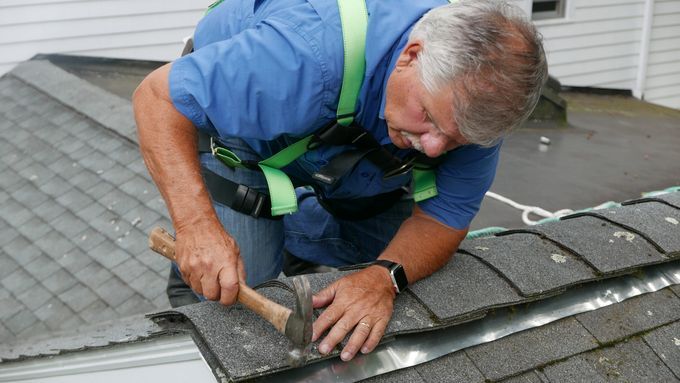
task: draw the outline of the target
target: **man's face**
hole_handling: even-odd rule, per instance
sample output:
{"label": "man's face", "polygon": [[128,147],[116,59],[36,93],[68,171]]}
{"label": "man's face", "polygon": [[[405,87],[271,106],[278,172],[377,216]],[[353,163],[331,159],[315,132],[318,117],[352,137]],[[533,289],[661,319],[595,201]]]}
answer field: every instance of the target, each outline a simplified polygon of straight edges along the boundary
{"label": "man's face", "polygon": [[439,91],[434,95],[430,95],[420,81],[416,66],[417,54],[421,48],[418,42],[411,42],[400,55],[394,70],[388,80],[386,94],[385,119],[388,127],[388,134],[394,145],[401,149],[412,148],[420,151],[433,158],[462,145],[467,144],[466,140],[459,132],[453,119],[452,100],[452,92],[448,87]]}

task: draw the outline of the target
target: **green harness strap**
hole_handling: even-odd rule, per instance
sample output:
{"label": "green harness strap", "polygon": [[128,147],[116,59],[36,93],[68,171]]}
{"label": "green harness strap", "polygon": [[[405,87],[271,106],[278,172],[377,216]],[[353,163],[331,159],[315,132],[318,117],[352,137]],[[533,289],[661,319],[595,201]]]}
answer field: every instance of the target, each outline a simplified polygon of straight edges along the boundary
{"label": "green harness strap", "polygon": [[[365,45],[368,17],[365,0],[337,0],[340,14],[343,36],[344,58],[343,79],[336,116],[339,125],[347,126],[353,122],[359,93],[362,84],[365,71]],[[258,163],[258,167],[262,170],[267,182],[271,201],[271,215],[276,216],[296,212],[298,208],[294,187],[289,177],[281,169],[308,151],[308,145],[314,135],[310,135],[283,149],[274,155]],[[417,202],[433,197],[438,194],[435,181],[435,172],[430,169],[420,169],[414,168],[412,172],[413,182],[413,198]],[[219,147],[213,150],[213,155],[230,167],[244,167],[239,158],[232,152],[227,149]],[[206,9],[207,14],[224,0],[217,0]],[[457,0],[448,0],[452,2]]]}

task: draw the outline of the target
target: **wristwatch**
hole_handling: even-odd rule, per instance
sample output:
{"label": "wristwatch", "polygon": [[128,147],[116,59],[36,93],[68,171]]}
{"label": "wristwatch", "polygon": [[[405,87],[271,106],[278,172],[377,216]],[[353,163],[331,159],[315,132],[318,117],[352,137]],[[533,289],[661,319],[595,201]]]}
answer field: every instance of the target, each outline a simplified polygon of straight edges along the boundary
{"label": "wristwatch", "polygon": [[400,264],[386,260],[377,260],[372,264],[388,268],[392,282],[395,290],[397,294],[403,291],[408,285],[408,281],[404,270],[401,264]]}

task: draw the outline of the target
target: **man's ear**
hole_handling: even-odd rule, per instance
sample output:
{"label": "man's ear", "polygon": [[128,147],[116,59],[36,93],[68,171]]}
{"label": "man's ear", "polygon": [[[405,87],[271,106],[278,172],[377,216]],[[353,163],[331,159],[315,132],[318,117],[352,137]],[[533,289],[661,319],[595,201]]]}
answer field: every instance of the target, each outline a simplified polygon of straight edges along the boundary
{"label": "man's ear", "polygon": [[422,42],[419,40],[415,40],[413,41],[409,41],[405,48],[403,49],[398,58],[396,65],[398,67],[406,67],[416,63],[415,62],[418,60],[418,55],[422,49]]}

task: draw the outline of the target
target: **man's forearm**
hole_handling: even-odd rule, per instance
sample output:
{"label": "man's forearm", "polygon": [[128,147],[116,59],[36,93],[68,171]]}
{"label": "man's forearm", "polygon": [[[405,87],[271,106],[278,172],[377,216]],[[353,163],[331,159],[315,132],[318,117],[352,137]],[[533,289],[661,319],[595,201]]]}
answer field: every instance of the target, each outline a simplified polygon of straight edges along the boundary
{"label": "man's forearm", "polygon": [[455,252],[467,233],[467,230],[457,230],[444,225],[426,214],[416,206],[413,214],[401,226],[399,230],[384,252],[380,255],[379,259],[387,259],[402,264],[406,273],[409,283],[413,283],[430,275],[444,266]]}
{"label": "man's forearm", "polygon": [[133,97],[135,116],[138,128],[139,142],[142,155],[152,177],[167,204],[175,226],[178,231],[185,226],[194,224],[199,220],[217,220],[200,173],[197,151],[197,133],[192,123],[174,108],[169,95],[167,78],[170,68],[169,64],[155,71],[140,84]]}

